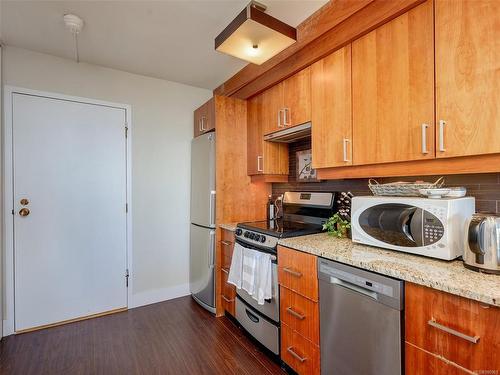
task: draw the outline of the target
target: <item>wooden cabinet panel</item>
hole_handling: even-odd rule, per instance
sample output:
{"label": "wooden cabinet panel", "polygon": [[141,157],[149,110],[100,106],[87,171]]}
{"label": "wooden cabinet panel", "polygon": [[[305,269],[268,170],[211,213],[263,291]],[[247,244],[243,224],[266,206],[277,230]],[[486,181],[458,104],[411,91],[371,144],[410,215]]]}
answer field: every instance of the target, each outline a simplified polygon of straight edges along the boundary
{"label": "wooden cabinet panel", "polygon": [[281,359],[300,375],[311,375],[320,373],[320,352],[319,347],[315,345],[290,328],[290,327],[282,323],[281,326]]}
{"label": "wooden cabinet panel", "polygon": [[470,373],[451,364],[438,357],[438,356],[424,351],[410,344],[406,343],[405,346],[405,375],[465,375]]}
{"label": "wooden cabinet panel", "polygon": [[279,130],[283,128],[281,115],[280,111],[283,107],[283,88],[282,84],[278,84],[263,92],[260,96],[262,97],[262,120],[263,134],[267,134]]}
{"label": "wooden cabinet panel", "polygon": [[229,312],[233,316],[235,316],[235,307],[236,289],[234,285],[227,283],[228,273],[226,270],[223,269],[221,270],[222,274],[222,303],[225,311]]}
{"label": "wooden cabinet panel", "polygon": [[279,284],[301,295],[314,301],[318,301],[317,257],[315,256],[281,246],[278,246],[278,272]]}
{"label": "wooden cabinet panel", "polygon": [[500,107],[498,98],[500,86],[500,29],[499,4],[498,0],[435,0],[436,46],[436,119],[445,121],[443,133],[444,137],[441,143],[439,122],[436,128],[437,146],[436,157],[446,157],[495,153],[500,152]]}
{"label": "wooden cabinet panel", "polygon": [[282,82],[283,100],[284,117],[283,119],[285,127],[291,127],[311,121],[311,72],[309,67],[304,69]]}
{"label": "wooden cabinet panel", "polygon": [[[405,299],[405,331],[406,341],[432,353],[439,355],[471,371],[500,371],[500,310],[496,307],[482,304],[475,301],[406,282]],[[473,343],[464,338],[445,331],[445,328],[472,338],[478,337],[477,343]],[[438,323],[440,327],[433,326],[433,322]]]}
{"label": "wooden cabinet panel", "polygon": [[194,111],[194,137],[198,136],[214,129],[215,129],[215,103],[213,98],[212,98],[200,107]]}
{"label": "wooden cabinet panel", "polygon": [[352,165],[352,118],[351,95],[351,46],[349,45],[314,64],[311,69],[312,123],[312,162],[313,168],[323,168]]}
{"label": "wooden cabinet panel", "polygon": [[234,245],[234,233],[228,230],[221,229],[221,239],[220,241],[221,253],[220,271],[221,275],[221,293],[223,309],[234,316],[235,314],[235,304],[236,290],[234,285],[227,283]]}
{"label": "wooden cabinet panel", "polygon": [[248,125],[247,134],[248,138],[247,149],[247,171],[249,176],[262,174],[273,175],[288,175],[288,145],[280,143],[273,143],[264,141],[263,127],[266,122],[265,117],[265,94],[261,94],[253,98],[248,101],[248,108],[247,115]]}
{"label": "wooden cabinet panel", "polygon": [[[352,42],[353,165],[359,165],[434,158],[434,94],[433,9],[431,1],[427,1],[357,40]],[[423,140],[423,124],[427,124],[425,131],[426,145]]]}
{"label": "wooden cabinet panel", "polygon": [[319,346],[319,328],[320,324],[319,319],[319,310],[318,303],[303,297],[298,294],[291,291],[284,287],[280,287],[280,313],[281,321],[294,330],[313,343]]}

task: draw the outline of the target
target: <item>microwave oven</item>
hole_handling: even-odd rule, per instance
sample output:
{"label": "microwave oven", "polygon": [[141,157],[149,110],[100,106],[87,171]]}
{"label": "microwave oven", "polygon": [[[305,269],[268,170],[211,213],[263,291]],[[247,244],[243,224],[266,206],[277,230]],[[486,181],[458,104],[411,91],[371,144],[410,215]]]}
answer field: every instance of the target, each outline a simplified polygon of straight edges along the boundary
{"label": "microwave oven", "polygon": [[474,197],[433,199],[427,198],[405,197],[361,196],[352,198],[351,232],[353,242],[441,259],[450,260],[462,256],[464,252],[464,233],[466,222],[475,212],[475,201]]}

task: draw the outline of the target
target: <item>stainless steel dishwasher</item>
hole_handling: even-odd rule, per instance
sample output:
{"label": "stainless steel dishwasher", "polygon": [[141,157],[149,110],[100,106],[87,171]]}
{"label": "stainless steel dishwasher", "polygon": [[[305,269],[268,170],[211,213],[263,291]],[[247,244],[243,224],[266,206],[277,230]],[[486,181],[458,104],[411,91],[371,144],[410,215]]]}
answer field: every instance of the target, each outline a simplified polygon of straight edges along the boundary
{"label": "stainless steel dishwasher", "polygon": [[403,364],[402,355],[403,297],[404,287],[402,281],[324,259],[318,257],[318,270],[320,301],[321,374],[342,375],[387,375],[402,374]]}

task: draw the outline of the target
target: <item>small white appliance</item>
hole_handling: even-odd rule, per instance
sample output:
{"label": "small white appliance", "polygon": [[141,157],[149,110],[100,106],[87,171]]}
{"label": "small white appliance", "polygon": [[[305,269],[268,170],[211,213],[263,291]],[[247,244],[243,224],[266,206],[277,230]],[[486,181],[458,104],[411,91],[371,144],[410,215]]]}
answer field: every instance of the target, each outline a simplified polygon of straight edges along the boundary
{"label": "small white appliance", "polygon": [[464,255],[464,234],[466,222],[475,211],[475,201],[474,197],[435,199],[412,197],[365,196],[352,198],[352,241],[360,243],[410,253],[446,260],[451,260]]}

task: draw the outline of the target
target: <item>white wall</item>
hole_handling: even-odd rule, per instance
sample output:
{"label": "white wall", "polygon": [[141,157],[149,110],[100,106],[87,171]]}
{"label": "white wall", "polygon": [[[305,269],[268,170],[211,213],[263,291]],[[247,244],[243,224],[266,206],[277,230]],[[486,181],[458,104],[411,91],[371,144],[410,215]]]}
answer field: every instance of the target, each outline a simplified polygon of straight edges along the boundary
{"label": "white wall", "polygon": [[64,59],[7,46],[4,52],[4,84],[8,85],[128,104],[132,106],[132,209],[133,231],[133,267],[132,271],[133,299],[128,303],[130,307],[188,294],[189,270],[189,202],[190,180],[190,142],[193,135],[193,111],[212,95],[210,91],[172,82],[147,77]]}

